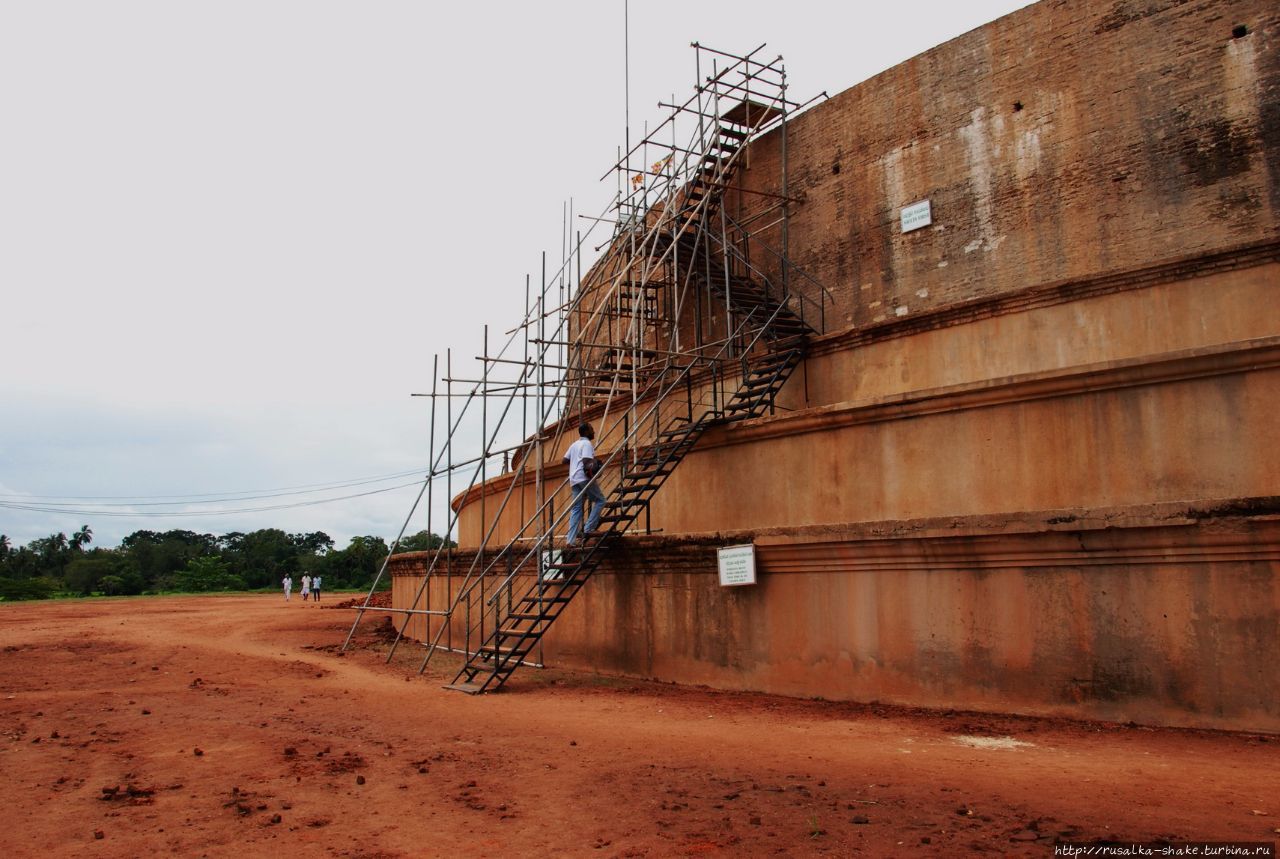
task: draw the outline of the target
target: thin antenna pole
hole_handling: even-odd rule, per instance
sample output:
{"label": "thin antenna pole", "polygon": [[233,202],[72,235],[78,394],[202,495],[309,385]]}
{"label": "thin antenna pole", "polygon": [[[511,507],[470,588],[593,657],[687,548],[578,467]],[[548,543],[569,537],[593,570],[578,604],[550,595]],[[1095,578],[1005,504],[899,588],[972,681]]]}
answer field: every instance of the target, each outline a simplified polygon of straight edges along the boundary
{"label": "thin antenna pole", "polygon": [[629,175],[631,162],[630,153],[631,148],[630,135],[629,73],[629,0],[624,0],[624,101],[625,123],[625,145],[627,153],[626,166],[626,171]]}
{"label": "thin antenna pole", "polygon": [[[488,357],[489,327],[487,323],[483,330],[483,353],[485,357],[482,375],[482,458],[480,464],[480,506],[481,542],[479,548],[479,563],[483,569],[486,544],[491,530],[488,525],[486,504],[488,492],[483,490],[487,483],[487,463],[489,455],[488,414],[488,378],[489,364]],[[467,645],[469,651],[476,652],[485,639],[485,587],[483,574],[480,580],[480,601],[479,634],[477,646],[473,648],[469,639]]]}
{"label": "thin antenna pole", "polygon": [[[446,350],[446,412],[448,425],[452,428],[452,389],[451,346]],[[457,541],[450,538],[446,546],[446,569],[447,595],[450,605],[453,604],[452,581],[454,570],[453,544]],[[452,455],[453,435],[451,431],[446,441],[448,471],[446,475],[446,503],[451,504],[453,496],[452,484],[453,474],[453,460]],[[446,621],[447,646],[452,651],[452,613]],[[457,534],[460,538],[460,527]]]}
{"label": "thin antenna pole", "polygon": [[[521,457],[521,473],[524,473],[530,451],[527,443],[528,437],[528,386],[524,386],[521,392],[522,402],[522,427],[521,440],[524,445]],[[525,316],[526,324],[530,319],[531,308],[530,301],[530,278],[526,274],[525,295]],[[529,327],[527,323],[524,327],[524,359],[527,368],[529,361],[529,348],[530,342]],[[520,499],[521,521],[525,521],[526,511],[526,489],[522,482]]]}

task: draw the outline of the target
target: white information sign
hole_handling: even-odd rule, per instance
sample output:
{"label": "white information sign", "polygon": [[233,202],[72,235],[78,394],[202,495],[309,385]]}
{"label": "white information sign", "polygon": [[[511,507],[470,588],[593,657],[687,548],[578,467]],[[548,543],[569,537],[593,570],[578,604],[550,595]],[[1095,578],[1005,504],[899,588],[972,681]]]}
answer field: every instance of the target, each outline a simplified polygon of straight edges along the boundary
{"label": "white information sign", "polygon": [[929,200],[924,200],[905,207],[901,210],[901,232],[905,233],[928,226],[932,223],[931,214],[931,205]]}
{"label": "white information sign", "polygon": [[718,552],[719,583],[723,586],[756,585],[756,572],[754,550],[754,544],[743,545],[720,548]]}

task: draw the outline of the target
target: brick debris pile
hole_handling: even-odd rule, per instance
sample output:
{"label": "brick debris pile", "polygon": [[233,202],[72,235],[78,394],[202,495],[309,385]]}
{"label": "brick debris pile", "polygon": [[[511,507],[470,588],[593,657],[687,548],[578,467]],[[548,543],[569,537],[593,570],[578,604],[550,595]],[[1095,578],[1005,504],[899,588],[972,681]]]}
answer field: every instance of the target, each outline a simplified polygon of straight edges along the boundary
{"label": "brick debris pile", "polygon": [[[368,607],[387,608],[391,607],[391,595],[390,591],[383,591],[374,594],[368,603]],[[365,605],[365,597],[364,595],[333,604],[325,605],[324,608],[344,609],[347,608],[359,608]]]}

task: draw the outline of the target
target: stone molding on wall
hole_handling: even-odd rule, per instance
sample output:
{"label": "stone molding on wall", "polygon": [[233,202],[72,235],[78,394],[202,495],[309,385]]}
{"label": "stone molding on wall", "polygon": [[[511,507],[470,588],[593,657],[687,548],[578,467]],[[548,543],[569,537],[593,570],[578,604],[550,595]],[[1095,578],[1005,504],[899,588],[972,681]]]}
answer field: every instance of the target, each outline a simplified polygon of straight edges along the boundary
{"label": "stone molding on wall", "polygon": [[698,450],[843,427],[1078,394],[1140,386],[1145,386],[1280,367],[1280,335],[1217,346],[1178,351],[1164,354],[1028,374],[889,396],[868,401],[816,407],[800,412],[762,417],[709,431],[700,442]]}
{"label": "stone molding on wall", "polygon": [[[976,570],[1037,567],[1265,562],[1280,563],[1280,495],[1086,510],[1069,509],[882,522],[870,522],[680,535],[627,535],[600,567],[600,575],[643,575],[696,569],[713,576],[716,548],[754,542],[760,572],[769,574],[857,572],[895,570]],[[434,551],[396,553],[387,567],[392,576],[422,576],[435,555]],[[472,565],[474,549],[455,549],[453,555],[459,577]],[[1265,542],[1245,526],[1267,529],[1272,536]],[[1177,536],[1188,529],[1197,529],[1194,542]],[[448,568],[441,555],[435,574],[445,575]],[[518,574],[533,576],[532,564]],[[509,574],[504,564],[493,576]]]}
{"label": "stone molding on wall", "polygon": [[856,325],[815,339],[811,345],[809,355],[819,356],[871,343],[974,322],[979,320],[1107,295],[1280,262],[1280,239],[1249,243],[1214,253],[1183,257],[1148,267],[1116,271],[1085,279],[1075,279],[1034,286],[990,297],[982,297],[956,303],[905,317],[867,325]]}

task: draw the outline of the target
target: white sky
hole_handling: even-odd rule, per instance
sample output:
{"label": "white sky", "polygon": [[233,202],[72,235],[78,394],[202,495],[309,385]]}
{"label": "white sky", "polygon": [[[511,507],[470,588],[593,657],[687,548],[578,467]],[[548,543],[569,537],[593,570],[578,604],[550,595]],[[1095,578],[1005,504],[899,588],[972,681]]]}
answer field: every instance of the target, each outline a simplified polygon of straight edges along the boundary
{"label": "white sky", "polygon": [[[599,214],[616,185],[596,181],[612,164],[624,133],[623,1],[435,4],[420,2],[61,2],[0,3],[0,503],[26,496],[179,496],[332,482],[414,469],[427,463],[428,401],[408,396],[430,388],[432,354],[477,355],[486,322],[495,338],[522,316],[525,273],[538,277],[541,251],[559,261],[563,206],[572,196],[577,212]],[[684,2],[630,0],[630,82],[633,137],[662,115],[655,102],[688,96],[694,80],[692,41],[740,53],[768,41],[767,54],[785,56],[792,96],[801,101],[825,89],[832,95],[929,48],[1027,4],[1018,0],[884,2]],[[344,544],[354,534],[396,535],[416,492],[411,488],[344,502],[250,514],[163,518],[0,510],[0,529],[16,544],[88,523],[104,546],[139,528],[222,532],[266,527],[327,532]]]}

